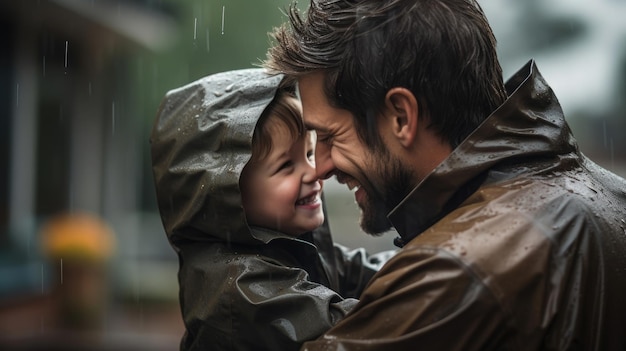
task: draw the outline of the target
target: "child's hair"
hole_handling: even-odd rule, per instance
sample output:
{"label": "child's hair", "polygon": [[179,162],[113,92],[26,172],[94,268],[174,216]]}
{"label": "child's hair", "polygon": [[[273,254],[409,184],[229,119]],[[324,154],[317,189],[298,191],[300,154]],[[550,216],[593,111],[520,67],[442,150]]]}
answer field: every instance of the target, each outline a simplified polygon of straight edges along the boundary
{"label": "child's hair", "polygon": [[274,116],[282,125],[286,126],[294,141],[304,134],[306,130],[301,115],[301,107],[296,103],[297,99],[293,85],[286,83],[279,87],[274,98],[265,109],[256,124],[252,140],[252,158],[256,160],[262,159],[268,155],[272,148],[272,135],[276,133],[276,125],[273,123],[267,123],[270,116]]}

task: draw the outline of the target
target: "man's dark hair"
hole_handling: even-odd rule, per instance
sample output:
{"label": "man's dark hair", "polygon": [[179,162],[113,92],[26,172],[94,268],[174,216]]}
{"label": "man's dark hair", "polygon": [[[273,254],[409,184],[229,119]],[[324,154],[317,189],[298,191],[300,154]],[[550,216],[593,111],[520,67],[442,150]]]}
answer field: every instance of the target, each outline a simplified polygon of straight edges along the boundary
{"label": "man's dark hair", "polygon": [[442,139],[455,148],[492,112],[506,99],[501,68],[497,58],[495,37],[479,4],[472,0],[312,0],[305,18],[301,15],[295,2],[288,8],[289,22],[274,30],[272,36],[276,43],[269,51],[264,66],[270,70],[287,74],[294,79],[319,70],[325,73],[325,93],[333,107],[346,109],[355,115],[357,132],[365,142],[375,147],[381,144],[376,128],[376,117],[383,107],[386,92],[393,87],[406,87],[417,97],[420,114]]}

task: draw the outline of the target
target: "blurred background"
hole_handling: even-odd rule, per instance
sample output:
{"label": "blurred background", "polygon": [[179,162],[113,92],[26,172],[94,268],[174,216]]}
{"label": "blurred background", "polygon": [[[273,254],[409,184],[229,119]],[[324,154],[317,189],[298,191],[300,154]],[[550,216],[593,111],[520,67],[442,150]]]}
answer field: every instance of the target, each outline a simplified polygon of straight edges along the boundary
{"label": "blurred background", "polygon": [[[0,350],[176,350],[184,329],[178,308],[177,257],[166,240],[156,206],[150,164],[149,135],[161,98],[169,90],[215,72],[254,66],[263,59],[270,42],[267,32],[287,19],[282,12],[289,0],[0,0],[0,29],[4,37],[0,65]],[[582,151],[607,169],[626,177],[626,24],[621,19],[626,13],[626,0],[600,0],[592,3],[582,0],[481,1],[498,39],[500,55],[506,79],[531,58],[558,95]],[[373,252],[392,248],[393,231],[377,238],[369,238],[358,229],[358,212],[351,194],[333,181],[326,182],[326,198],[335,240],[350,247],[364,247]]]}

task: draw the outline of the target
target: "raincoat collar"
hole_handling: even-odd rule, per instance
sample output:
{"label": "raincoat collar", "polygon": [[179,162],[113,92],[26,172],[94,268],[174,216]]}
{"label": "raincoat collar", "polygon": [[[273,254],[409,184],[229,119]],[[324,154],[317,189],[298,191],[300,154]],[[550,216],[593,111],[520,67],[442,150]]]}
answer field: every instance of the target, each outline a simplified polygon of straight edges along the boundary
{"label": "raincoat collar", "polygon": [[563,115],[562,110],[555,95],[538,70],[534,61],[530,60],[526,65],[510,78],[505,85],[510,97],[497,109],[437,167],[395,208],[388,214],[388,218],[401,237],[395,240],[397,246],[402,246],[425,230],[449,212],[477,189],[487,171],[498,164],[511,162],[527,156],[551,157],[572,152],[577,152],[578,148]]}
{"label": "raincoat collar", "polygon": [[293,240],[302,242],[306,242],[308,244],[314,244],[311,240],[307,240],[309,236],[305,235],[301,237],[296,237],[277,231],[266,228],[254,226],[250,226],[251,232],[251,236],[256,239],[265,244],[267,244],[275,240],[287,240],[291,241]]}

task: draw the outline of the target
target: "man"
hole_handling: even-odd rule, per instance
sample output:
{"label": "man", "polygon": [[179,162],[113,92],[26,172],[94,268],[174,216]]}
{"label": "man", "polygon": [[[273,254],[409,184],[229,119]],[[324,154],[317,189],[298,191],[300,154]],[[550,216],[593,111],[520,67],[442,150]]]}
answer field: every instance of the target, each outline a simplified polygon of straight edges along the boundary
{"label": "man", "polygon": [[479,5],[473,0],[313,0],[304,19],[293,5],[289,14],[290,22],[274,31],[275,45],[269,52],[266,67],[297,79],[306,125],[317,132],[316,161],[318,176],[335,177],[355,192],[355,199],[362,211],[361,227],[374,235],[394,226],[401,237],[395,243],[403,248],[373,277],[354,310],[318,340],[304,344],[306,350],[626,350],[626,181],[594,164],[580,153],[557,100],[532,60],[504,85],[492,31]]}

